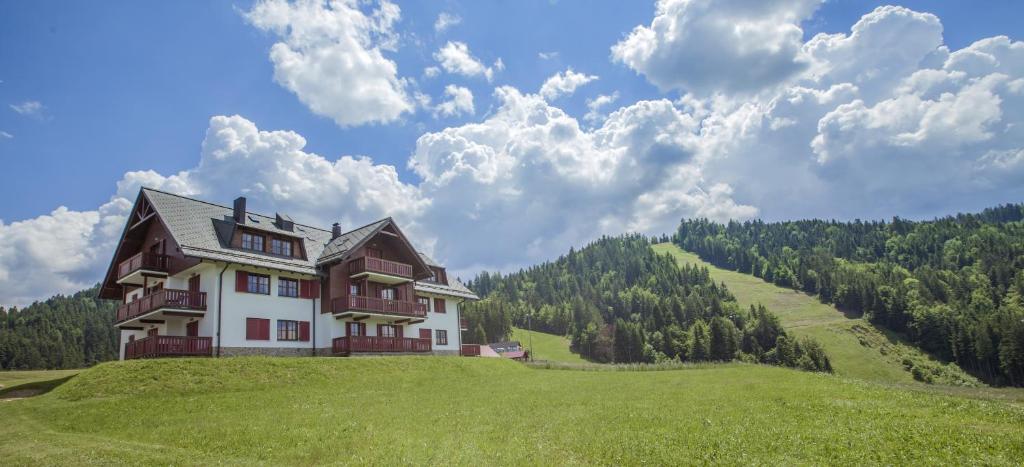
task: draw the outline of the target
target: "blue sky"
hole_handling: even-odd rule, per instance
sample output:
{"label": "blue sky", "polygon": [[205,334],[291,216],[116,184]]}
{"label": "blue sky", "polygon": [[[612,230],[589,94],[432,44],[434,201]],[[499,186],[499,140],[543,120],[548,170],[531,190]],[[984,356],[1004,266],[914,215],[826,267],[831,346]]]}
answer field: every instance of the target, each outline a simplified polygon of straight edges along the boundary
{"label": "blue sky", "polygon": [[[21,286],[5,276],[21,269],[56,285],[0,296],[0,301],[17,303],[94,282],[109,258],[112,231],[133,191],[145,184],[227,203],[236,193],[246,193],[258,209],[306,214],[310,223],[354,223],[392,214],[422,237],[422,246],[466,275],[483,268],[508,269],[547,258],[602,233],[670,231],[681,216],[702,216],[724,219],[824,217],[923,218],[1020,200],[1024,159],[1019,90],[1023,3],[1010,1],[904,1],[899,10],[864,1],[725,2],[659,11],[653,2],[563,1],[523,2],[399,2],[400,16],[393,24],[360,37],[366,49],[379,49],[410,108],[382,121],[342,125],[339,120],[360,118],[358,107],[316,111],[314,106],[340,78],[312,69],[291,70],[316,85],[298,91],[275,79],[281,65],[270,56],[274,44],[291,43],[285,31],[257,25],[253,2],[3,2],[0,7],[0,157],[4,162],[0,233],[0,288]],[[463,44],[492,78],[443,69],[437,54],[451,42]],[[551,97],[536,96],[546,79],[569,70],[597,78]],[[991,45],[970,55],[992,58],[985,69],[946,58],[980,40],[1008,35],[1008,45]],[[447,85],[470,91],[474,109],[451,116],[438,115]],[[66,265],[46,266],[44,242],[86,252]],[[337,185],[337,192],[272,187],[290,177]],[[655,27],[659,19],[701,26],[675,37]],[[817,41],[819,33],[851,36],[856,24],[866,27],[861,42]],[[369,201],[354,191],[357,176],[387,193]],[[23,236],[65,222],[83,229],[75,234]],[[718,22],[752,25],[749,33],[731,36],[708,25]],[[923,85],[921,69],[943,71],[945,81]],[[369,19],[381,3],[374,0],[350,8]],[[312,49],[336,46],[343,37],[314,37]],[[626,44],[634,28],[646,28],[653,39]],[[442,12],[460,20],[440,32],[435,26]],[[590,120],[584,118],[599,95],[610,99]],[[252,170],[253,161],[279,167],[279,172]],[[949,114],[960,117],[955,131],[941,125]],[[319,163],[337,164],[320,179]],[[637,58],[644,46],[656,51],[651,57]],[[819,106],[808,107],[806,96],[818,96]],[[907,116],[906,121],[888,122],[885,115]],[[739,53],[768,43],[778,47]],[[751,4],[765,11],[750,16]],[[992,99],[971,102],[980,93]]]}

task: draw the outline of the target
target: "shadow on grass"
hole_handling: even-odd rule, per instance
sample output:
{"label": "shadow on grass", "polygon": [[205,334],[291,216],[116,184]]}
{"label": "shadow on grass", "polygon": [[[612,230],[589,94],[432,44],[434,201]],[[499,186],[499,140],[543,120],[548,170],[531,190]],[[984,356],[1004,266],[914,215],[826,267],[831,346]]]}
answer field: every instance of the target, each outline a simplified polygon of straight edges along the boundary
{"label": "shadow on grass", "polygon": [[40,381],[35,381],[5,388],[0,389],[0,399],[6,399],[32,397],[48,393],[71,379],[77,375],[70,375],[68,376]]}

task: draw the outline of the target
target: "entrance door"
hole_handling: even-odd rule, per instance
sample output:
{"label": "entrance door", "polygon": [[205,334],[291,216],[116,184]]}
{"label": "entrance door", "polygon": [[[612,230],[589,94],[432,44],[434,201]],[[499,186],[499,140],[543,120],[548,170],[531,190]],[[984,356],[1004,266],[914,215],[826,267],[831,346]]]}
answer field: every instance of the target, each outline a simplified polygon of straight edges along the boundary
{"label": "entrance door", "polygon": [[188,283],[188,290],[189,292],[187,300],[186,305],[194,307],[197,307],[201,305],[201,300],[199,295],[200,289],[200,275],[196,275],[189,278]]}
{"label": "entrance door", "polygon": [[191,337],[198,337],[198,325],[199,325],[198,321],[194,321],[186,324],[186,336]]}

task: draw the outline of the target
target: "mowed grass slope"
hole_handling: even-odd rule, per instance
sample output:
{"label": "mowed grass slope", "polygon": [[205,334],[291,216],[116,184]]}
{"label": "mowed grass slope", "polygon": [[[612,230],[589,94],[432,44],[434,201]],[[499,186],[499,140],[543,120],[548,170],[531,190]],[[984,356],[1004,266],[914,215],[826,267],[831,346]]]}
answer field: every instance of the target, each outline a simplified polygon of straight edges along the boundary
{"label": "mowed grass slope", "polygon": [[1017,464],[1024,456],[1024,411],[1003,402],[966,399],[883,387],[869,383],[775,367],[732,364],[696,369],[653,372],[537,370],[504,359],[421,357],[387,358],[250,358],[157,360],[106,363],[85,371],[46,395],[0,404],[0,458],[4,464],[198,464],[221,463],[302,464],[325,463],[520,465],[546,464],[811,463]]}
{"label": "mowed grass slope", "polygon": [[577,354],[570,351],[570,341],[566,337],[534,331],[530,332],[525,329],[517,328],[513,328],[511,340],[519,341],[522,346],[527,347],[531,346],[531,333],[532,335],[532,356],[533,360],[544,360],[553,362],[572,363],[588,363]]}
{"label": "mowed grass slope", "polygon": [[833,306],[821,303],[816,297],[797,291],[780,287],[748,274],[718,268],[700,259],[697,255],[683,250],[673,244],[665,243],[652,246],[658,253],[670,253],[681,264],[696,264],[708,267],[714,280],[718,282],[724,282],[744,308],[751,304],[762,303],[772,312],[779,317],[784,327],[798,336],[812,336],[822,344],[829,356],[835,371],[839,375],[887,383],[916,383],[902,362],[906,357],[917,361],[925,361],[967,384],[979,384],[976,379],[967,375],[953,365],[945,365],[934,361],[914,347],[901,342],[898,338],[876,327],[865,319],[848,317]]}

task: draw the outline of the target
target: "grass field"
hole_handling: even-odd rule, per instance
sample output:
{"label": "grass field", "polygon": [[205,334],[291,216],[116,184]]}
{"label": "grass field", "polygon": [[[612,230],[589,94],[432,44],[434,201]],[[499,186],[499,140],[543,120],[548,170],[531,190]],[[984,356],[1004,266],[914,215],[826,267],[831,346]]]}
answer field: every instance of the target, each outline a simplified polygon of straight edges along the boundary
{"label": "grass field", "polygon": [[11,397],[20,397],[46,391],[58,385],[70,377],[82,371],[77,368],[72,370],[51,370],[29,371],[0,371],[0,399]]}
{"label": "grass field", "polygon": [[887,383],[915,383],[914,379],[903,363],[906,358],[926,365],[942,374],[940,382],[973,386],[981,384],[955,366],[935,361],[915,348],[902,342],[895,336],[876,327],[863,318],[850,318],[834,307],[822,303],[812,296],[768,283],[754,276],[718,268],[701,260],[697,255],[682,250],[676,245],[665,243],[652,247],[658,252],[671,254],[681,263],[698,264],[708,267],[714,280],[724,282],[743,307],[755,303],[762,303],[778,316],[785,328],[795,334],[814,337],[823,345],[830,358],[836,373],[840,375]]}
{"label": "grass field", "polygon": [[359,358],[254,358],[178,359],[105,363],[84,372],[45,395],[0,404],[0,458],[4,464],[307,464],[320,463],[431,464],[669,464],[711,462],[752,464],[971,463],[1012,465],[1024,458],[1024,410],[1009,404],[888,388],[877,384],[774,367],[732,364],[685,370],[641,372],[537,370],[503,359],[423,357]]}
{"label": "grass field", "polygon": [[[532,331],[532,356],[533,360],[543,360],[555,362],[574,363],[587,363],[577,354],[569,351],[570,343],[566,337]],[[519,328],[513,328],[512,339],[520,342],[522,346],[529,347],[531,342],[530,334],[527,330]]]}

